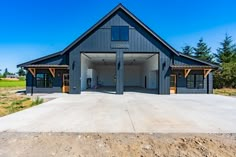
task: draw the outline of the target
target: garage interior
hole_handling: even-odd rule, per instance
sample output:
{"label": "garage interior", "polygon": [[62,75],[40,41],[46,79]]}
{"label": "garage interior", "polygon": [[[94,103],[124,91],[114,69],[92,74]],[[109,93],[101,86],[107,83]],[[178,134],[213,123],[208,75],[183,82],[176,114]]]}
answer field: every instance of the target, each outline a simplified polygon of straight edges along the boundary
{"label": "garage interior", "polygon": [[[82,92],[85,91],[94,91],[110,93],[116,93],[116,53],[82,53],[81,58],[81,88]],[[158,54],[148,53],[124,53],[124,92],[132,92],[153,93],[158,93]]]}

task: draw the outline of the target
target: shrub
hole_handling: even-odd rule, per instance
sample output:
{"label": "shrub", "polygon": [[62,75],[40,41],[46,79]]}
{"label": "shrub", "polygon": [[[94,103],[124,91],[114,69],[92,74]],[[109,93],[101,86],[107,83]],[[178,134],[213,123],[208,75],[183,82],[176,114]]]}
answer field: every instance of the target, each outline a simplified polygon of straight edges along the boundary
{"label": "shrub", "polygon": [[20,76],[19,79],[21,81],[25,81],[26,80],[25,76]]}
{"label": "shrub", "polygon": [[43,99],[38,97],[31,103],[31,106],[35,106],[40,104],[43,103]]}

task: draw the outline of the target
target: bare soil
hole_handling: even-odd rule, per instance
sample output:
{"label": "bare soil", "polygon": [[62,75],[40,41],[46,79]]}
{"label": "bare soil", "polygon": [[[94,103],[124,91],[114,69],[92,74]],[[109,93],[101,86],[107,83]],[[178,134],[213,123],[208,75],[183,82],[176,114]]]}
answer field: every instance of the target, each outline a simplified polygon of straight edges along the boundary
{"label": "bare soil", "polygon": [[236,157],[236,134],[101,134],[91,133],[87,134],[75,133],[8,133],[0,133],[0,157],[13,157],[17,156],[24,157],[36,157],[62,156],[83,157],[81,156],[90,157],[112,157],[127,157],[131,156],[140,157],[153,156],[160,157],[191,157],[195,156],[206,157]]}

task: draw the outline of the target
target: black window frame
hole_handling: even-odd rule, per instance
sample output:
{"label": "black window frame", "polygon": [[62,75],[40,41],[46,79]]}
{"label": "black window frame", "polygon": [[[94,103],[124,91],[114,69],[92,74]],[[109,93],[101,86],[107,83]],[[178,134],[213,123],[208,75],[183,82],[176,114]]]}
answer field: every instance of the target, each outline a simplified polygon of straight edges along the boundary
{"label": "black window frame", "polygon": [[189,74],[186,79],[186,87],[190,89],[194,89],[195,87],[195,75],[193,74]]}
{"label": "black window frame", "polygon": [[[53,78],[51,74],[47,73],[37,73],[35,78],[36,80],[35,79],[36,84],[36,88],[52,88],[53,86]],[[39,77],[39,75],[43,76],[44,77]]]}
{"label": "black window frame", "polygon": [[190,74],[187,76],[186,83],[186,88],[191,89],[204,89],[204,79],[203,74]]}
{"label": "black window frame", "polygon": [[[129,41],[129,26],[111,26],[111,41]],[[126,37],[123,37],[122,34],[123,29],[122,31],[123,28],[127,28],[126,32],[124,33],[128,33],[126,35]],[[115,33],[117,37],[119,38],[113,38],[114,35],[112,34]],[[117,33],[113,32],[114,30],[115,32],[114,28],[115,29],[117,30],[115,31],[118,31]]]}
{"label": "black window frame", "polygon": [[[195,88],[198,89],[203,89],[204,87],[204,78],[202,74],[195,74]],[[198,80],[197,76],[200,77],[202,78],[199,80]]]}

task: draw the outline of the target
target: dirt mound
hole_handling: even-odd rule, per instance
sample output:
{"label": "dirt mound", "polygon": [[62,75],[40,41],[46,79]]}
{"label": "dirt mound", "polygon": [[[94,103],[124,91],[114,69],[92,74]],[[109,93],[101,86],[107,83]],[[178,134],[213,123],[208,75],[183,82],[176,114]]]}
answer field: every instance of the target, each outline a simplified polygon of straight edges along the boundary
{"label": "dirt mound", "polygon": [[209,157],[236,157],[236,134],[88,134],[66,133],[0,133],[0,156],[20,156],[27,157],[40,156],[44,157],[51,156],[85,156],[89,157],[96,156],[100,156],[104,157],[108,156],[121,157],[119,156],[129,157],[127,156],[144,157],[148,156],[165,157],[175,156],[184,157],[200,156]]}

